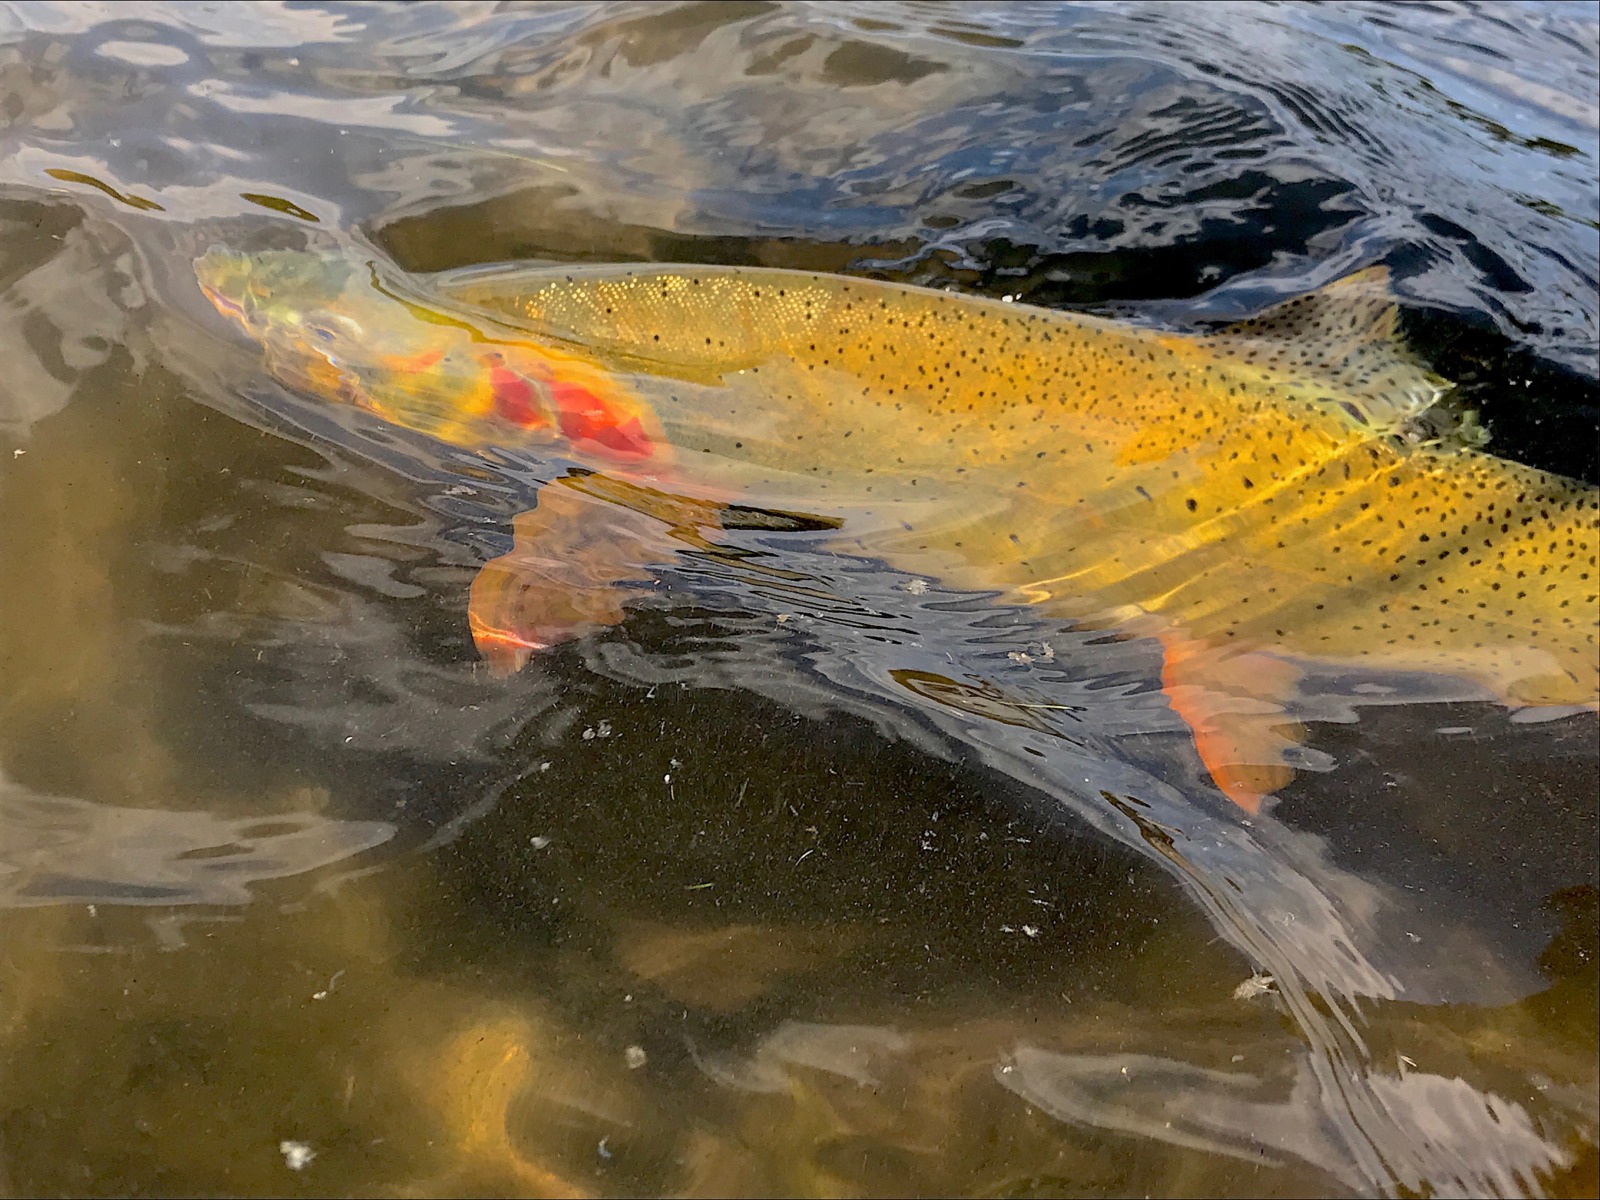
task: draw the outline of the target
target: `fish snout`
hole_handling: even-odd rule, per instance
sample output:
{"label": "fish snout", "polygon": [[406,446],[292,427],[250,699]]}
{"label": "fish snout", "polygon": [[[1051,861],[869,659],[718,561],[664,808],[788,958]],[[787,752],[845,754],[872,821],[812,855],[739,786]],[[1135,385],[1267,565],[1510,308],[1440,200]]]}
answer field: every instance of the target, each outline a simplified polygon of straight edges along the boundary
{"label": "fish snout", "polygon": [[251,262],[248,256],[227,249],[219,245],[214,245],[192,262],[200,290],[219,312],[245,323],[246,309]]}

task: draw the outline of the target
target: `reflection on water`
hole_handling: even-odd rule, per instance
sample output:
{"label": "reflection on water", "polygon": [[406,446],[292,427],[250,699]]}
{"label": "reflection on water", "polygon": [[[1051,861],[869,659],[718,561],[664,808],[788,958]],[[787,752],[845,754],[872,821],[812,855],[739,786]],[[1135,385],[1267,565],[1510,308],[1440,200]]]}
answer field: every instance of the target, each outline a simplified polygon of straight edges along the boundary
{"label": "reflection on water", "polygon": [[[1216,1071],[1139,1055],[1065,1056],[1026,1047],[997,1071],[1001,1082],[1058,1119],[1222,1155],[1277,1165],[1285,1154],[1305,1159],[1357,1188],[1362,1180],[1349,1171],[1341,1148],[1327,1143],[1317,1101],[1318,1085],[1306,1075],[1273,1089],[1248,1073]],[[1440,1172],[1438,1161],[1405,1162],[1404,1153],[1388,1165],[1408,1190],[1431,1186],[1442,1191],[1470,1193],[1488,1186],[1496,1194],[1511,1195],[1539,1188],[1540,1176],[1566,1164],[1566,1157],[1545,1141],[1521,1106],[1478,1092],[1459,1078],[1407,1072],[1402,1061],[1397,1074],[1375,1076],[1373,1082],[1386,1108],[1417,1121],[1403,1133],[1416,1144],[1425,1145],[1458,1162],[1472,1161],[1486,1142],[1516,1167],[1456,1177]],[[1286,1090],[1288,1097],[1274,1101],[1260,1096]]]}
{"label": "reflection on water", "polygon": [[82,903],[169,905],[180,904],[240,904],[251,900],[248,884],[264,879],[296,875],[340,861],[387,841],[394,829],[386,822],[328,821],[304,811],[225,821],[211,813],[125,808],[33,794],[0,778],[0,827],[5,833],[4,859],[0,859],[0,891],[7,906]]}
{"label": "reflection on water", "polygon": [[1211,789],[1160,689],[1160,648],[1056,623],[924,576],[837,556],[822,530],[749,525],[679,556],[624,622],[498,678],[479,665],[464,618],[469,587],[553,467],[508,453],[479,458],[273,385],[195,291],[188,263],[210,244],[291,245],[314,228],[370,240],[413,271],[508,259],[749,263],[864,272],[1177,325],[1238,315],[1382,259],[1393,267],[1416,342],[1482,412],[1501,454],[1594,480],[1597,231],[1594,18],[1587,6],[1290,7],[806,5],[86,6],[0,5],[0,1057],[0,1189],[22,1192],[989,1193],[1593,1193],[1597,1160],[1595,718],[1580,712],[1533,724],[1447,681],[1330,675],[1305,681],[1311,739],[1275,809],[1247,821]]}

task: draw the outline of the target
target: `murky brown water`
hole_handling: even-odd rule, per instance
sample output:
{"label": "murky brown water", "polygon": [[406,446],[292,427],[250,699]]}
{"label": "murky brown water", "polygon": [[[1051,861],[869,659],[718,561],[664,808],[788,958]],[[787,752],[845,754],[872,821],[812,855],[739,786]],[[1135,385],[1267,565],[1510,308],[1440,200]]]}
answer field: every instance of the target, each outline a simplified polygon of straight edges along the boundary
{"label": "murky brown water", "polygon": [[1382,680],[1328,678],[1309,769],[1253,822],[1217,798],[1160,693],[1160,653],[1140,640],[1114,641],[831,552],[821,539],[740,534],[759,561],[687,556],[623,625],[543,655],[509,680],[481,670],[465,621],[467,587],[530,500],[526,463],[493,462],[335,418],[273,382],[194,290],[190,260],[208,245],[359,235],[416,272],[505,259],[749,263],[868,273],[1192,329],[1383,260],[1393,268],[1414,344],[1482,410],[1500,454],[1595,479],[1596,23],[1585,5],[1317,9],[884,5],[128,6],[0,5],[0,1191],[22,1194],[1287,1194],[1380,1192],[1594,1194],[1597,1156],[1596,722],[1592,713],[1533,723],[1440,684],[1433,703],[1383,704]]}

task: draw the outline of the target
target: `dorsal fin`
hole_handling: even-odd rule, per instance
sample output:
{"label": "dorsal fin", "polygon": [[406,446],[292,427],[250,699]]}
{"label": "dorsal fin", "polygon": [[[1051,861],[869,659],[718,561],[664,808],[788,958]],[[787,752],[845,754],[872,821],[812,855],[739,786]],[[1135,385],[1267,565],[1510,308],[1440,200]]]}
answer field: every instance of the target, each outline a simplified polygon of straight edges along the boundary
{"label": "dorsal fin", "polygon": [[1387,267],[1375,266],[1355,272],[1313,292],[1286,301],[1201,339],[1221,353],[1228,353],[1279,374],[1313,392],[1324,392],[1356,421],[1380,433],[1395,432],[1434,404],[1453,385],[1427,371],[1408,351],[1398,336],[1398,313],[1390,287]]}

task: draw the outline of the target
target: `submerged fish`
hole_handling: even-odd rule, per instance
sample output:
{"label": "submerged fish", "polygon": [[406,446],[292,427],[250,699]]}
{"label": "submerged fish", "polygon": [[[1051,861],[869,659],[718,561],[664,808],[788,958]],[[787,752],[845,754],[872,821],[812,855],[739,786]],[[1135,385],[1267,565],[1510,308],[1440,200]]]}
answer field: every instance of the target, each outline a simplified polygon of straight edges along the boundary
{"label": "submerged fish", "polygon": [[467,448],[544,442],[586,468],[545,487],[534,510],[517,518],[514,550],[487,566],[473,588],[470,617],[479,648],[495,662],[517,667],[532,650],[622,618],[621,582],[642,580],[684,543],[706,545],[753,509],[796,510],[847,550],[964,588],[995,591],[1074,622],[1160,639],[1164,688],[1218,787],[1249,810],[1288,780],[1293,720],[1284,712],[1308,663],[1444,673],[1475,682],[1508,705],[1598,705],[1598,491],[1421,432],[1445,386],[1403,352],[1385,271],[1370,268],[1213,335],[1195,336],[863,279],[754,268],[674,267],[498,268],[411,282],[355,255],[270,252],[249,257],[214,248],[195,264],[204,292],[266,349],[270,369],[287,383]]}

